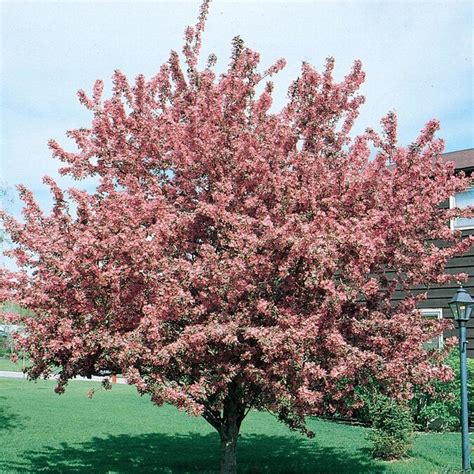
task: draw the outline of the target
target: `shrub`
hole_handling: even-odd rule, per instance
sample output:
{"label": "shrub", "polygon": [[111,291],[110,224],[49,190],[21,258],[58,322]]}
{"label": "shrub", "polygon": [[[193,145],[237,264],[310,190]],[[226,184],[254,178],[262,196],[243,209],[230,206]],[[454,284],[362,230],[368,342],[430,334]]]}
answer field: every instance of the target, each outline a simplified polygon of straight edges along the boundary
{"label": "shrub", "polygon": [[449,382],[445,382],[435,381],[425,386],[420,386],[415,388],[415,394],[409,405],[416,428],[422,431],[451,431],[459,429],[460,386],[459,354],[455,348],[448,356],[445,362],[453,371],[455,375],[454,379]]}
{"label": "shrub", "polygon": [[[448,382],[434,381],[428,384],[414,387],[414,395],[407,405],[416,429],[420,431],[433,431],[442,432],[459,430],[460,385],[459,358],[458,350],[454,349],[448,356],[445,362],[454,372],[454,379]],[[372,424],[371,414],[380,397],[379,393],[383,392],[383,387],[373,380],[371,385],[356,388],[358,397],[363,400],[364,405],[353,412],[353,418],[361,423]],[[474,360],[468,358],[469,381],[474,375]],[[470,399],[472,411],[474,409],[474,402]]]}
{"label": "shrub", "polygon": [[0,357],[8,357],[11,355],[12,351],[12,342],[11,338],[7,335],[2,333],[0,333]]}
{"label": "shrub", "polygon": [[394,400],[384,396],[380,396],[372,406],[370,412],[373,429],[368,436],[372,444],[372,457],[386,460],[399,459],[405,456],[412,445],[414,432],[414,428],[413,423],[409,409]]}

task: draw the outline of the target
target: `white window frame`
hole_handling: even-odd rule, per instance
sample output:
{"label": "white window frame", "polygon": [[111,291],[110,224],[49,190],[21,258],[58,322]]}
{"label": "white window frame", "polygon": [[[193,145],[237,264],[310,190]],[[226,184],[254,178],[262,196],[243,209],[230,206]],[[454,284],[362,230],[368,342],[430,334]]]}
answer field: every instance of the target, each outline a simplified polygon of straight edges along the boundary
{"label": "white window frame", "polygon": [[[450,221],[450,227],[452,231],[459,230],[465,230],[474,229],[474,220],[472,224],[465,226],[456,226],[455,223],[457,218],[452,218]],[[452,209],[456,207],[455,198],[454,194],[453,196],[450,196],[449,201],[449,208]],[[466,191],[470,189],[474,189],[474,185],[471,185],[466,188]]]}
{"label": "white window frame", "polygon": [[[443,317],[443,312],[442,308],[423,308],[425,309],[420,309],[420,314],[421,312],[422,317],[431,318],[436,318],[440,321]],[[434,338],[431,340],[438,339],[437,349],[440,350],[442,349],[444,344],[444,340],[443,333],[436,337],[438,338]]]}

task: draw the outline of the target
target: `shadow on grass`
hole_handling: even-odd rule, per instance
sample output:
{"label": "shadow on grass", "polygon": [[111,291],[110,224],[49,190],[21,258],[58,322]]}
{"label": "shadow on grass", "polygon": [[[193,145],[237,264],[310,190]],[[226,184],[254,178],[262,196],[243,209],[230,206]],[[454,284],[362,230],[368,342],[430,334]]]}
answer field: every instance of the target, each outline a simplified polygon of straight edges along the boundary
{"label": "shadow on grass", "polygon": [[14,413],[10,413],[6,407],[5,408],[5,403],[6,397],[0,396],[0,432],[3,436],[6,432],[18,429],[22,429],[24,426],[21,421],[23,418],[18,415]]}
{"label": "shadow on grass", "polygon": [[[43,447],[41,450],[24,453],[20,462],[0,461],[0,470],[12,471],[85,472],[104,473],[108,472],[207,473],[217,472],[216,468],[219,464],[219,444],[217,434],[202,435],[191,433],[186,435],[146,434],[137,436],[121,435],[109,436],[105,438],[93,438],[85,443],[75,444],[64,443],[58,448]],[[255,435],[243,435],[239,441],[238,453],[239,473],[282,473],[349,472],[353,473],[382,472],[383,468],[375,464],[363,450],[356,455],[348,456],[342,449],[328,448],[319,448],[314,441],[309,442],[303,439]]]}

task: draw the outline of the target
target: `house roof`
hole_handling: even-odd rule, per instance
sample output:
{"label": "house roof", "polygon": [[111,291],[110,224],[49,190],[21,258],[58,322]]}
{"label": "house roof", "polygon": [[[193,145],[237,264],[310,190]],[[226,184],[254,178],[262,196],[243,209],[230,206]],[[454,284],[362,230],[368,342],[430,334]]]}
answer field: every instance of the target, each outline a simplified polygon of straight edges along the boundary
{"label": "house roof", "polygon": [[445,153],[442,156],[443,160],[447,162],[448,161],[453,161],[457,170],[474,168],[474,148],[470,148],[468,149],[462,150]]}

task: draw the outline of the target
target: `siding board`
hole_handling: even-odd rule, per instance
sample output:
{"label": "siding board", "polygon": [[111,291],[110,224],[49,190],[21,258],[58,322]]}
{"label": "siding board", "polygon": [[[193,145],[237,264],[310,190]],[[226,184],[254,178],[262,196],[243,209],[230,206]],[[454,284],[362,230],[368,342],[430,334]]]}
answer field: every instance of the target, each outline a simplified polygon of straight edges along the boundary
{"label": "siding board", "polygon": [[[419,304],[420,309],[434,308],[441,308],[443,312],[443,318],[453,319],[448,304],[456,292],[458,286],[453,282],[448,284],[436,287],[426,288],[417,287],[414,293],[420,293],[427,290],[427,299],[423,301]],[[446,266],[446,273],[452,274],[461,273],[465,273],[469,275],[467,282],[463,283],[464,288],[474,297],[474,247],[464,254],[456,256],[449,261]],[[463,171],[468,175],[471,175],[474,165],[474,148],[472,149],[453,152],[442,155],[443,161],[455,161],[456,172]],[[468,357],[474,358],[474,318],[467,323]],[[458,332],[457,327],[451,329],[444,332],[444,338],[457,336]],[[464,237],[474,235],[474,229],[461,230]],[[441,248],[446,248],[451,244],[444,242],[433,242]],[[400,301],[404,292],[397,292],[394,302]],[[449,202],[443,202],[440,207],[445,208],[449,208]]]}

